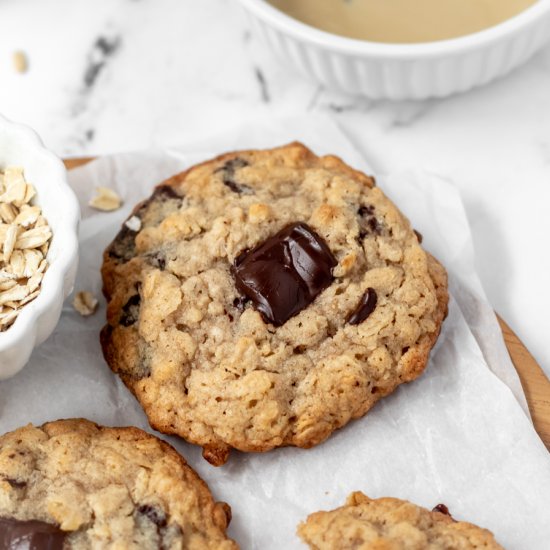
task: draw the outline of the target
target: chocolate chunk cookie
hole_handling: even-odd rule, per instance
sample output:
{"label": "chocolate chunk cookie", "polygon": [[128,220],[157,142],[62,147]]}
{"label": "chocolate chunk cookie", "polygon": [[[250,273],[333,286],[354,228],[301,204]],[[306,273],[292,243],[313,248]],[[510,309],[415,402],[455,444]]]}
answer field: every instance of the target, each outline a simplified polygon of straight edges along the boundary
{"label": "chocolate chunk cookie", "polygon": [[224,463],[231,447],[246,451],[264,451],[283,445],[310,447],[324,441],[334,430],[365,414],[379,399],[393,391],[399,384],[413,380],[423,371],[447,310],[446,270],[422,248],[408,221],[374,184],[374,180],[332,156],[318,157],[302,145],[295,143],[278,149],[229,153],[177,175],[159,186],[148,200],[139,205],[105,253],[102,271],[109,319],[100,336],[106,361],[139,399],[153,427],[165,433],[176,434],[203,447],[205,458],[217,466]]}
{"label": "chocolate chunk cookie", "polygon": [[228,505],[214,502],[206,485],[171,446],[136,428],[105,428],[84,420],[62,420],[37,427],[29,425],[0,437],[0,549],[58,550],[70,548],[74,550],[100,548],[168,550],[177,549],[236,549],[237,545],[224,535],[230,514]]}
{"label": "chocolate chunk cookie", "polygon": [[298,528],[298,533],[311,549],[320,550],[347,550],[353,548],[368,550],[394,549],[429,550],[504,550],[495,540],[491,532],[469,523],[456,521],[447,513],[438,510],[430,511],[406,501],[393,498],[372,499],[357,491],[349,496],[345,505],[335,510],[311,514]]}

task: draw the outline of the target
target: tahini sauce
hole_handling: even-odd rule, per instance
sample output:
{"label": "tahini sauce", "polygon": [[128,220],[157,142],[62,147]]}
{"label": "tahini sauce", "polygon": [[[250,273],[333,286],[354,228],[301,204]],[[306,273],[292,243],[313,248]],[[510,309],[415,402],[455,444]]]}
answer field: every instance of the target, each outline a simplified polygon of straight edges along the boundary
{"label": "tahini sauce", "polygon": [[379,42],[396,43],[426,42],[452,38],[473,33],[494,25],[512,17],[536,2],[536,0],[268,0],[271,4],[295,18],[307,24],[332,33],[352,38]]}

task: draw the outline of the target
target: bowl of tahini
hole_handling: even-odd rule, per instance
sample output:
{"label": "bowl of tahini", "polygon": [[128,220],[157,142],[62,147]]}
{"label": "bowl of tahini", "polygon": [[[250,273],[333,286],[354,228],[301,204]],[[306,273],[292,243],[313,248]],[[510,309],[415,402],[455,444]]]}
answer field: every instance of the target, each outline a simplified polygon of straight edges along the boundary
{"label": "bowl of tahini", "polygon": [[550,0],[352,0],[239,0],[249,14],[253,28],[285,63],[290,63],[303,73],[327,87],[376,99],[423,99],[431,97],[443,97],[482,85],[506,74],[526,61],[550,39]]}

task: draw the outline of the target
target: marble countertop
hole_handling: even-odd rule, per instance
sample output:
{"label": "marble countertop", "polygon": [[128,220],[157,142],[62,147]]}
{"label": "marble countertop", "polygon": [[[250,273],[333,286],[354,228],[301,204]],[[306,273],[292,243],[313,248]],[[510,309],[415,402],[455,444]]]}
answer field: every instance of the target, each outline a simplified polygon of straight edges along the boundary
{"label": "marble countertop", "polygon": [[[331,92],[307,80],[283,65],[254,37],[236,0],[54,0],[9,0],[1,3],[2,39],[0,50],[0,113],[34,127],[50,148],[60,155],[92,155],[186,143],[220,131],[244,120],[309,113],[324,113],[334,117],[379,174],[400,170],[428,170],[452,180],[460,189],[473,230],[477,267],[491,303],[522,339],[545,370],[550,375],[549,321],[550,303],[550,266],[547,239],[550,235],[550,45],[508,77],[482,89],[448,99],[417,102],[372,101]],[[28,57],[28,72],[16,72],[12,54],[19,49]]]}

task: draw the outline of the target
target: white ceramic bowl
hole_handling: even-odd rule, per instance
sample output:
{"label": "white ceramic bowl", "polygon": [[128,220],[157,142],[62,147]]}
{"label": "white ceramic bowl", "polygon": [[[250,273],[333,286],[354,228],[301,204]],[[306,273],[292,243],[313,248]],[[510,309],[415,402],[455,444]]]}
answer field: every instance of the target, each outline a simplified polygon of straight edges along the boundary
{"label": "white ceramic bowl", "polygon": [[26,180],[34,185],[37,191],[34,202],[41,206],[43,213],[52,229],[53,236],[47,257],[49,265],[42,282],[41,291],[36,299],[24,306],[13,325],[6,332],[0,332],[0,379],[6,378],[15,374],[27,363],[34,347],[44,341],[53,331],[59,319],[64,299],[72,290],[76,273],[78,254],[78,225],[80,214],[78,202],[67,181],[65,168],[61,160],[45,149],[39,137],[30,129],[0,117],[0,166],[4,168],[9,165],[23,166]]}
{"label": "white ceramic bowl", "polygon": [[239,0],[250,15],[253,27],[285,62],[293,64],[302,72],[328,87],[354,94],[361,94],[376,99],[387,98],[396,100],[441,97],[471,89],[504,75],[525,61],[550,39],[550,0],[540,0],[516,16],[502,23],[479,32],[450,40],[413,44],[388,44],[350,39],[322,31],[302,23],[286,15],[263,0]]}

